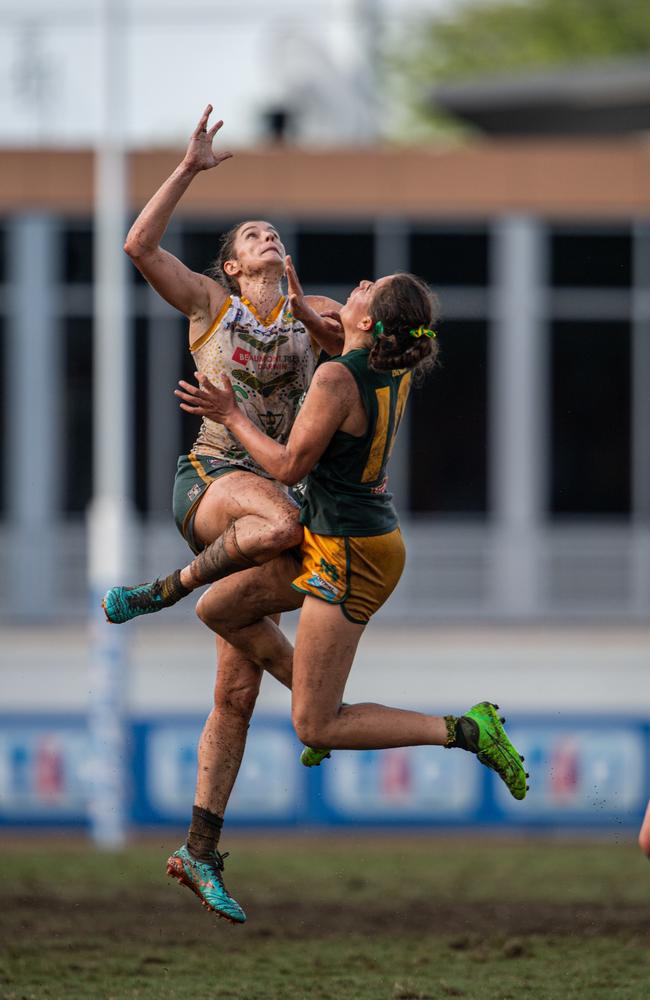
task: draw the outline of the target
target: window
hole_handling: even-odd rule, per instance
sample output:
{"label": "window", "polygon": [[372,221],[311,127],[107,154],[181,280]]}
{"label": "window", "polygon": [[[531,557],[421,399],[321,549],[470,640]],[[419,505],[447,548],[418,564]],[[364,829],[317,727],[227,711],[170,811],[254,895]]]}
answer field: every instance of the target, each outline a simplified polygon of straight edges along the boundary
{"label": "window", "polygon": [[439,364],[421,387],[412,389],[410,400],[410,510],[415,513],[485,514],[487,507],[487,324],[481,321],[449,322],[441,326]]}
{"label": "window", "polygon": [[[186,412],[177,407],[181,422],[181,453],[189,453],[198,434],[202,418]],[[195,364],[191,355],[185,344],[180,361],[178,379],[182,379],[193,385],[195,384],[194,372]],[[178,405],[177,397],[173,397],[173,401]]]}
{"label": "window", "polygon": [[132,351],[133,393],[133,447],[131,453],[132,466],[131,470],[135,507],[140,512],[145,512],[147,508],[148,493],[147,488],[147,471],[149,467],[147,456],[149,444],[149,380],[148,376],[149,354],[148,321],[142,317],[133,317],[131,321],[130,343],[128,348]]}
{"label": "window", "polygon": [[631,285],[632,261],[632,242],[630,234],[626,232],[585,231],[580,233],[557,230],[551,233],[550,241],[551,255],[551,283],[557,287],[623,288]]}
{"label": "window", "polygon": [[0,225],[0,284],[1,284],[7,281],[7,258],[6,231],[4,226]]}
{"label": "window", "polygon": [[63,508],[66,513],[80,513],[84,511],[90,499],[92,491],[92,358],[93,351],[92,321],[90,317],[68,318],[63,321],[64,343],[64,367],[65,377],[64,400],[65,457],[63,492]]}
{"label": "window", "polygon": [[62,244],[60,261],[61,271],[61,280],[65,283],[91,283],[93,279],[93,237],[90,223],[65,226],[61,233]]}
{"label": "window", "polygon": [[628,514],[630,510],[631,447],[630,422],[631,389],[630,384],[630,330],[627,322],[556,322],[551,329],[551,493],[551,515],[599,514]]}
{"label": "window", "polygon": [[433,287],[448,285],[482,286],[488,284],[488,235],[484,229],[467,231],[449,231],[437,230],[412,232],[409,239],[410,270],[428,281]]}
{"label": "window", "polygon": [[352,287],[365,278],[370,279],[374,278],[374,237],[372,231],[319,231],[315,228],[299,230],[296,241],[296,262],[301,282],[305,285],[311,285],[320,288],[330,285],[340,284]]}
{"label": "window", "polygon": [[6,351],[5,318],[0,315],[0,386],[2,390],[2,398],[3,402],[0,406],[0,516],[6,512],[7,504],[5,480],[7,462],[6,457],[9,443],[7,421],[7,383],[8,377]]}
{"label": "window", "polygon": [[184,226],[180,255],[184,264],[192,270],[202,274],[218,255],[222,235],[228,231],[234,223],[215,221],[214,225],[209,228],[193,228],[189,226]]}

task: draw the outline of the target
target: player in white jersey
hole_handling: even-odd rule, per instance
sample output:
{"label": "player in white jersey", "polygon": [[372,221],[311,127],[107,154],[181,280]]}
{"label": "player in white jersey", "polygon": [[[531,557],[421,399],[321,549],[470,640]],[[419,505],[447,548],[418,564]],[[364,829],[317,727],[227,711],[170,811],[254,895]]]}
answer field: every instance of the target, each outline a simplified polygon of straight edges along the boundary
{"label": "player in white jersey", "polygon": [[[227,232],[211,274],[197,274],[159,245],[173,212],[194,177],[231,157],[231,152],[214,152],[212,143],[223,122],[208,127],[212,107],[208,104],[191,138],[183,160],[140,212],[127,237],[124,249],[150,285],[189,320],[189,345],[198,369],[229,373],[252,421],[284,442],[316,364],[319,349],[338,354],[342,337],[324,324],[318,325],[319,345],[292,316],[279,284],[285,273],[285,252],[278,232],[268,221],[247,220]],[[175,518],[197,558],[180,572],[137,588],[113,588],[104,599],[108,620],[118,622],[172,603],[199,585],[282,554],[302,540],[297,508],[285,489],[265,474],[221,427],[205,419],[191,454],[180,457],[174,492]],[[174,855],[181,866],[178,876],[216,913],[238,923],[244,920],[244,913],[222,884],[223,861],[217,847],[225,807],[237,775],[261,678],[261,668],[217,637],[218,667],[214,706],[201,735],[195,804],[187,843]],[[313,295],[308,302],[319,313],[338,309],[338,302]]]}

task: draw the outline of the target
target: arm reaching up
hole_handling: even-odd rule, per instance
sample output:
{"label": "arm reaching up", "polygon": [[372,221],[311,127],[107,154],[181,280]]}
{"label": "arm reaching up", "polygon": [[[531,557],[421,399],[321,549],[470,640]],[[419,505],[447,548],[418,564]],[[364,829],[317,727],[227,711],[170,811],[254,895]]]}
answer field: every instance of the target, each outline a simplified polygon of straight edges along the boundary
{"label": "arm reaching up", "polygon": [[288,295],[290,307],[294,317],[302,322],[311,336],[325,352],[331,356],[339,354],[343,345],[343,330],[337,309],[329,308],[325,311],[319,311],[323,305],[337,307],[338,303],[319,296],[305,296],[291,258],[288,254],[285,261],[286,274],[288,285]]}
{"label": "arm reaching up", "polygon": [[229,152],[214,153],[213,140],[223,124],[220,119],[208,130],[208,121],[213,109],[209,104],[205,109],[191,137],[183,160],[153,196],[137,217],[127,236],[124,249],[148,282],[164,299],[194,322],[208,321],[226,300],[227,292],[214,280],[190,270],[178,259],[160,247],[160,243],[175,208],[194,178],[202,171],[212,169],[233,155]]}

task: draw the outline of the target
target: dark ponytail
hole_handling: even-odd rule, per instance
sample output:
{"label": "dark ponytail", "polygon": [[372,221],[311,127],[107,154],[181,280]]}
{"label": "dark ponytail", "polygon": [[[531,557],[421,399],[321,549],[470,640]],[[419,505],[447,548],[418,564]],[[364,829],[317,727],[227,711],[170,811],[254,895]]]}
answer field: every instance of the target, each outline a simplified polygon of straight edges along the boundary
{"label": "dark ponytail", "polygon": [[370,301],[369,312],[375,324],[375,340],[369,355],[369,366],[378,372],[395,369],[410,369],[421,377],[435,365],[438,352],[438,343],[432,327],[438,316],[438,301],[424,280],[408,273],[401,273],[379,286]]}

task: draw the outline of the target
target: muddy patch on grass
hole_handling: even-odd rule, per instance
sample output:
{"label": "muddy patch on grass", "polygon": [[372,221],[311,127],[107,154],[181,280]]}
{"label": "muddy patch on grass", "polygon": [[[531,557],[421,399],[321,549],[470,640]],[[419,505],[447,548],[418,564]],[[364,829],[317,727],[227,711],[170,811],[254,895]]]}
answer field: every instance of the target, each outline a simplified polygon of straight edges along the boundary
{"label": "muddy patch on grass", "polygon": [[128,939],[161,944],[195,943],[195,935],[214,925],[228,932],[231,944],[257,938],[289,939],[357,935],[429,934],[450,939],[450,948],[461,949],[485,939],[521,940],[533,934],[548,937],[575,935],[588,937],[618,935],[646,937],[650,932],[650,907],[622,903],[614,905],[489,902],[437,902],[419,899],[400,900],[394,903],[324,902],[292,898],[274,900],[249,898],[242,899],[249,921],[236,929],[203,910],[194,896],[178,887],[172,886],[142,895],[103,893],[101,899],[70,895],[63,897],[43,893],[4,895],[0,918],[0,935],[6,940],[22,940],[26,935],[51,939],[84,938],[89,948],[108,935],[115,942]]}

